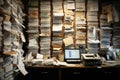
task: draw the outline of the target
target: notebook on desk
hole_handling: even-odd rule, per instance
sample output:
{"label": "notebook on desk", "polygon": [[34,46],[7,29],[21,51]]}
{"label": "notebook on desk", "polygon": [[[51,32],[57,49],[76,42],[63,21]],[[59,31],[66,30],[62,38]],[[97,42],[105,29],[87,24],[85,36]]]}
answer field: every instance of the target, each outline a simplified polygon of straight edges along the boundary
{"label": "notebook on desk", "polygon": [[68,63],[80,63],[81,61],[81,57],[80,50],[78,49],[65,49],[64,55],[65,54],[64,60]]}

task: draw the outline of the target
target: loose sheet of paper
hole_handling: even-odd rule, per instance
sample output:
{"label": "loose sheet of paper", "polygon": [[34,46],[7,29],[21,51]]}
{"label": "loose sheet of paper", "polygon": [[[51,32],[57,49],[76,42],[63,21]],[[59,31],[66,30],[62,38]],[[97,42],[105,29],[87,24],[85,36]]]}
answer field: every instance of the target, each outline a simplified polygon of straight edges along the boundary
{"label": "loose sheet of paper", "polygon": [[65,46],[69,46],[69,45],[73,44],[73,38],[71,37],[67,37],[69,38],[64,38],[63,40],[65,44]]}

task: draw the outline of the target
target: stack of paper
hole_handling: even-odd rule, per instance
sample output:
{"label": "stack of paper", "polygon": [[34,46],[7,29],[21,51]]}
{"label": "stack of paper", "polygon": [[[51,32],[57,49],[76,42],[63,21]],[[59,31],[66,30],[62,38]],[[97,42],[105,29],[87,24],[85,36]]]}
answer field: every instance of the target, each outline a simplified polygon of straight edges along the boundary
{"label": "stack of paper", "polygon": [[[65,48],[74,48],[74,33],[75,35],[74,30],[75,32],[74,27],[74,23],[75,21],[74,20],[75,16],[74,18],[75,14],[75,1],[73,0],[67,1],[69,0],[64,0],[64,15],[65,13],[64,20],[64,34],[65,32],[64,37],[64,41],[63,39],[65,46]],[[70,39],[70,41],[66,42],[67,39]]]}
{"label": "stack of paper", "polygon": [[98,53],[99,52],[99,48],[98,44],[100,43],[98,36],[99,31],[98,22],[98,13],[99,9],[98,0],[88,0],[87,5],[87,20],[88,32],[87,30],[88,37],[87,35],[88,39],[88,52],[91,53]]}
{"label": "stack of paper", "polygon": [[38,2],[34,0],[29,0],[28,6],[38,7]]}
{"label": "stack of paper", "polygon": [[86,1],[84,0],[76,0],[76,8],[75,21],[75,26],[76,30],[75,39],[76,48],[79,48],[80,45],[84,46],[85,48],[86,46],[86,31],[87,33],[86,28],[86,16],[85,18],[86,12]]}
{"label": "stack of paper", "polygon": [[38,21],[39,23],[38,16],[38,8],[36,7],[29,7],[28,12],[28,26],[38,26]]}
{"label": "stack of paper", "polygon": [[50,57],[50,53],[51,47],[50,49],[51,35],[51,4],[50,0],[44,1],[44,0],[40,2],[40,25],[41,23],[40,28],[40,43],[39,41],[40,47],[40,53],[44,55],[45,56]]}
{"label": "stack of paper", "polygon": [[88,25],[97,25],[98,27],[98,9],[99,11],[98,7],[99,9],[98,4],[98,0],[88,0],[87,7],[87,17]]}
{"label": "stack of paper", "polygon": [[119,23],[115,23],[113,26],[113,47],[117,49],[120,49],[120,26],[119,28],[120,24]]}
{"label": "stack of paper", "polygon": [[29,43],[28,47],[29,51],[27,52],[38,53],[39,46],[38,43],[38,39],[34,38],[35,39],[29,39]]}
{"label": "stack of paper", "polygon": [[102,11],[102,13],[100,15],[100,27],[101,29],[100,34],[101,42],[100,46],[101,50],[104,49],[102,50],[106,50],[106,48],[110,47],[111,43],[112,35],[112,27],[111,27],[109,22],[108,21],[108,14],[106,14],[107,10],[106,8],[105,10],[103,6]]}
{"label": "stack of paper", "polygon": [[2,28],[2,24],[3,18],[4,17],[0,16],[0,52],[2,52],[2,35],[3,37]]}
{"label": "stack of paper", "polygon": [[[107,15],[107,22],[110,23],[114,21],[113,16],[113,12],[114,14],[113,9],[114,11],[114,6],[111,4],[107,5],[103,5],[102,8],[102,13],[108,14]],[[114,18],[118,15],[116,14],[115,14]]]}
{"label": "stack of paper", "polygon": [[112,29],[111,27],[101,27],[101,37],[100,35],[101,39],[101,48],[105,48],[109,47],[111,43],[111,39],[112,35],[111,33]]}
{"label": "stack of paper", "polygon": [[100,26],[109,26],[110,24],[108,22],[107,14],[105,13],[101,13],[100,16]]}
{"label": "stack of paper", "polygon": [[13,34],[10,34],[11,28],[11,22],[9,21],[5,21],[3,22],[4,28],[4,34],[3,38],[4,44],[4,52],[12,51],[11,50],[12,44],[11,41],[12,43],[11,39],[12,41],[11,36]]}
{"label": "stack of paper", "polygon": [[77,29],[76,34],[76,46],[78,49],[79,45],[81,45],[85,46],[86,42],[86,29]]}
{"label": "stack of paper", "polygon": [[98,53],[99,52],[98,49],[99,51],[99,46],[97,45],[101,42],[98,40],[98,28],[95,27],[97,26],[89,26],[88,29],[88,52],[91,53]]}
{"label": "stack of paper", "polygon": [[[9,73],[5,75],[8,76],[11,72],[11,74],[15,71],[12,70],[14,70],[19,69],[20,71],[20,72],[24,73],[22,72],[23,69],[24,71],[24,65],[22,60],[24,51],[23,50],[23,43],[27,41],[26,40],[24,36],[23,29],[24,31],[25,27],[23,24],[25,15],[22,10],[23,9],[23,5],[21,1],[19,1],[11,0],[12,6],[12,10],[11,10],[13,17],[14,15],[13,20],[9,20],[11,21],[11,39],[12,43],[11,41],[12,44],[11,49],[12,47],[11,51],[6,53],[7,54],[12,55],[10,57],[14,58],[13,57],[13,55],[16,56],[15,59],[10,60],[12,61],[12,63],[9,68],[9,70],[11,69],[12,71],[8,71],[10,72]],[[13,79],[11,78],[13,77],[10,77],[14,75],[10,75],[9,78]],[[18,65],[14,67],[13,64]],[[27,72],[23,74],[25,75],[27,74],[27,73]],[[21,69],[20,67],[21,67],[22,65],[22,70]],[[6,68],[8,68],[7,66]],[[19,4],[20,3],[22,4]]]}
{"label": "stack of paper", "polygon": [[5,75],[3,67],[4,61],[1,55],[0,56],[0,80],[5,80],[4,77],[4,73]]}
{"label": "stack of paper", "polygon": [[62,0],[56,0],[58,1],[54,0],[52,4],[53,8],[53,16],[60,16],[58,17],[63,16],[64,16],[63,11],[62,4]]}
{"label": "stack of paper", "polygon": [[85,0],[76,0],[76,11],[86,11],[85,4]]}
{"label": "stack of paper", "polygon": [[[0,7],[0,14],[3,16],[0,16],[0,48],[2,45],[2,50],[0,50],[0,74],[0,80],[13,80],[14,78],[13,76],[14,70],[18,69],[17,66],[13,66],[13,64],[17,65],[20,64],[16,61],[18,60],[22,62],[21,57],[23,56],[21,56],[18,58],[17,56],[16,59],[13,59],[13,54],[16,55],[21,54],[21,55],[25,52],[21,49],[23,48],[23,43],[26,41],[23,33],[23,30],[25,27],[23,24],[24,19],[22,18],[26,16],[25,15],[22,10],[24,8],[22,8],[23,6],[21,1],[9,0],[0,0],[0,5],[3,5],[1,6]],[[1,55],[3,55],[4,53],[4,60],[2,60]],[[4,73],[2,69],[2,67],[4,69]],[[2,71],[3,74],[1,74]],[[1,64],[2,63],[3,61],[3,64]],[[14,63],[15,62],[17,63]]]}
{"label": "stack of paper", "polygon": [[62,48],[62,37],[58,36],[59,37],[55,36],[57,37],[52,37],[52,41],[53,39],[52,43],[53,49],[53,53],[57,52],[61,52]]}
{"label": "stack of paper", "polygon": [[63,15],[64,17],[63,8],[63,1],[61,0],[53,0],[52,5],[53,9],[52,13],[53,11],[52,21],[53,25],[52,23],[52,57],[57,57],[58,59],[58,56],[61,52],[62,54],[62,41],[63,27]]}
{"label": "stack of paper", "polygon": [[38,41],[39,33],[39,9],[38,11],[39,4],[38,6],[38,1],[30,0],[28,3],[29,8],[28,9],[28,29],[27,31],[28,35],[28,40],[29,38],[28,42],[29,40],[28,48],[28,52],[37,53],[38,53],[39,47],[39,42],[38,44],[39,39]]}
{"label": "stack of paper", "polygon": [[[4,1],[3,3],[5,4],[1,6],[3,7],[2,10],[0,12],[4,13],[2,14],[7,14],[11,15],[12,11],[11,13],[12,6],[11,8],[11,2],[7,0],[5,1],[7,2]],[[16,6],[15,8],[17,8]],[[13,4],[12,3],[12,5],[13,5]]]}
{"label": "stack of paper", "polygon": [[4,76],[5,80],[13,80],[14,79],[13,76],[14,69],[13,68],[12,61],[12,57],[6,57],[4,60],[4,67],[5,71],[3,72],[5,72]]}

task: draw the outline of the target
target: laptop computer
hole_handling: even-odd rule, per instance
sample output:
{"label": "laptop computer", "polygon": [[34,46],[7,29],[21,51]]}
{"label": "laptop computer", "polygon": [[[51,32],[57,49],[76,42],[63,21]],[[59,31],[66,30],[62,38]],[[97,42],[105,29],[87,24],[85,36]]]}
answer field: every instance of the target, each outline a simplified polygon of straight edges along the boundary
{"label": "laptop computer", "polygon": [[80,50],[78,49],[65,49],[64,56],[65,54],[64,59],[67,63],[80,63],[81,61],[81,57]]}

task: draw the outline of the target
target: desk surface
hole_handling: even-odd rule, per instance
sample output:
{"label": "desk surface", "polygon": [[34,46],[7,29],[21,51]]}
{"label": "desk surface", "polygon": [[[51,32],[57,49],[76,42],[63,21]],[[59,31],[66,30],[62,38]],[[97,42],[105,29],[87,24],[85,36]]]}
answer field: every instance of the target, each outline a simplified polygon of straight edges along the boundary
{"label": "desk surface", "polygon": [[48,65],[50,66],[46,65],[37,64],[33,65],[26,65],[26,67],[40,68],[116,68],[114,67],[119,68],[120,68],[120,61],[107,61],[106,63],[101,65],[102,66],[85,66],[81,63],[72,64],[68,63],[66,64],[68,65]]}
{"label": "desk surface", "polygon": [[120,65],[116,65],[112,66],[108,65],[96,66],[85,66],[82,64],[69,64],[66,66],[57,66],[51,65],[47,66],[43,65],[37,65],[27,66],[27,67],[40,68],[112,68],[113,67],[120,68]]}

